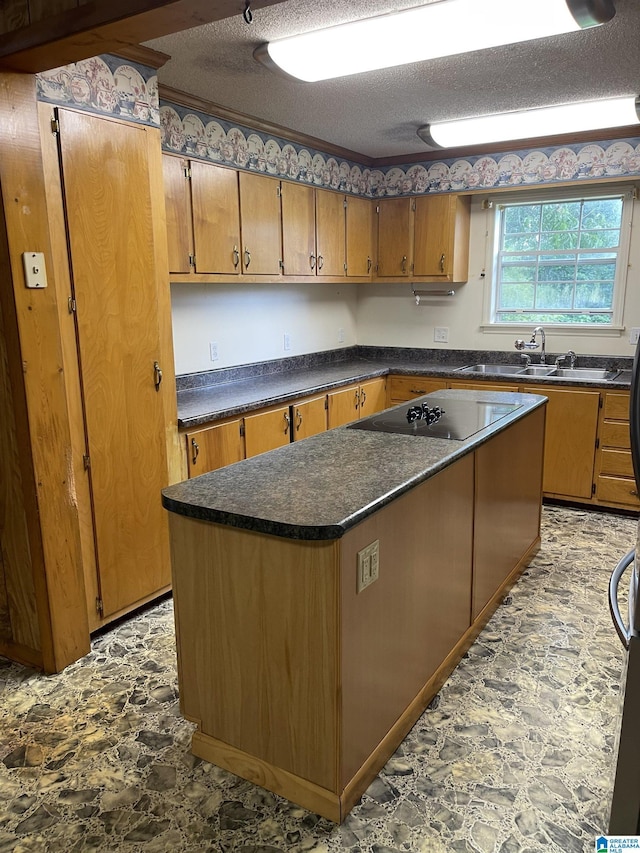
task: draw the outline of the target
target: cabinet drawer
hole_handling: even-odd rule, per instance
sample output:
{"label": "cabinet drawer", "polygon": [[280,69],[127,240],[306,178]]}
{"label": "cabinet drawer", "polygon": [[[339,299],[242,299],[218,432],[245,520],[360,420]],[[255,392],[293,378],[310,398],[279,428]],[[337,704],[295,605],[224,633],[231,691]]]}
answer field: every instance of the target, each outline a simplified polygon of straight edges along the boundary
{"label": "cabinet drawer", "polygon": [[451,381],[448,387],[452,389],[457,389],[479,391],[497,391],[517,393],[520,386],[504,383],[497,383],[481,381],[471,381],[466,382],[456,381]]}
{"label": "cabinet drawer", "polygon": [[431,377],[413,376],[389,376],[389,399],[393,402],[403,402],[428,393],[446,388],[447,383],[445,379],[439,379]]}
{"label": "cabinet drawer", "polygon": [[605,394],[604,411],[604,417],[608,419],[629,420],[629,394],[625,393],[617,393],[609,392]]}
{"label": "cabinet drawer", "polygon": [[600,446],[605,446],[626,449],[630,449],[630,435],[629,424],[624,422],[603,421],[602,426],[600,439]]}
{"label": "cabinet drawer", "polygon": [[634,508],[640,507],[640,501],[638,497],[636,484],[634,479],[620,477],[598,476],[596,483],[596,496],[600,502],[607,503],[622,504]]}
{"label": "cabinet drawer", "polygon": [[634,478],[631,452],[626,450],[610,449],[603,449],[600,455],[600,474],[623,476]]}

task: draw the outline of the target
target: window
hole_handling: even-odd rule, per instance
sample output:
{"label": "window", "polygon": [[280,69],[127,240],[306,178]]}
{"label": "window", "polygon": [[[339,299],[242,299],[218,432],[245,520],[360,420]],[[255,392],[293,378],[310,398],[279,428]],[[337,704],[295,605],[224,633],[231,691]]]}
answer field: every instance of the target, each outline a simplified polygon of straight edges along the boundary
{"label": "window", "polygon": [[504,203],[503,198],[494,202],[496,231],[491,323],[496,324],[544,324],[610,327],[621,322],[622,297],[626,275],[632,196],[628,191],[604,192],[580,197],[559,196],[543,198],[533,196],[513,203]]}

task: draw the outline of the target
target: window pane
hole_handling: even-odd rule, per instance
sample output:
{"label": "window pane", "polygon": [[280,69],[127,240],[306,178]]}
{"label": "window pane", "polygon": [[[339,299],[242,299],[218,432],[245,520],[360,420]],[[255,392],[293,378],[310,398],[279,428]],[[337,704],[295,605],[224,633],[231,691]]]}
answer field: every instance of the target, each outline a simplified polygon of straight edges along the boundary
{"label": "window pane", "polygon": [[501,312],[497,320],[502,323],[521,323],[525,325],[550,323],[563,324],[573,324],[610,325],[612,320],[611,314],[602,312],[596,313],[569,313],[542,311],[528,312]]}
{"label": "window pane", "polygon": [[521,233],[526,232],[537,233],[539,229],[540,213],[541,206],[537,204],[533,205],[521,205],[505,208],[503,211],[505,233],[510,234]]}
{"label": "window pane", "polygon": [[539,279],[541,282],[548,281],[573,281],[575,276],[575,264],[570,264],[562,265],[558,264],[556,265],[541,265],[539,269]]}
{"label": "window pane", "polygon": [[574,287],[572,283],[554,284],[539,284],[536,294],[536,308],[543,310],[546,309],[570,309],[573,307],[572,303]]}
{"label": "window pane", "polygon": [[601,231],[582,231],[580,235],[580,248],[612,248],[618,246],[620,238],[620,230],[603,230]]}
{"label": "window pane", "polygon": [[552,203],[543,205],[541,231],[565,231],[579,228],[580,220],[581,203],[578,201],[571,202],[566,202]]}
{"label": "window pane", "polygon": [[570,231],[566,232],[560,232],[542,233],[540,236],[540,247],[541,251],[552,250],[569,250],[578,248],[579,239],[579,235],[577,231]]}
{"label": "window pane", "polygon": [[536,280],[536,269],[535,265],[530,266],[518,265],[509,265],[511,264],[503,266],[502,277],[503,284],[505,282],[532,282]]}
{"label": "window pane", "polygon": [[538,234],[517,234],[515,235],[505,235],[504,244],[504,250],[511,252],[519,252],[531,250],[536,250],[538,247]]}
{"label": "window pane", "polygon": [[582,309],[590,309],[594,310],[605,309],[611,309],[613,304],[613,282],[599,282],[597,283],[581,283],[576,286],[576,307]]}
{"label": "window pane", "polygon": [[621,198],[615,199],[602,199],[588,200],[584,202],[582,221],[582,229],[607,228],[620,228],[622,219],[623,203]]}
{"label": "window pane", "polygon": [[613,282],[615,275],[615,263],[609,264],[598,263],[596,264],[580,264],[577,268],[577,279],[580,281],[590,281],[609,280]]}
{"label": "window pane", "polygon": [[521,283],[503,284],[500,293],[500,308],[506,308],[510,309],[517,308],[533,308],[534,304],[535,288],[533,284]]}

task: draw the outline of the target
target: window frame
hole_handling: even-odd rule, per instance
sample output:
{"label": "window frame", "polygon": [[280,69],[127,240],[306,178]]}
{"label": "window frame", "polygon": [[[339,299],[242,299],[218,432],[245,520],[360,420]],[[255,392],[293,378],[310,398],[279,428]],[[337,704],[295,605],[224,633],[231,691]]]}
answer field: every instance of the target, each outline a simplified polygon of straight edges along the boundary
{"label": "window frame", "polygon": [[[636,184],[601,183],[591,186],[551,187],[506,192],[489,196],[481,202],[486,214],[486,251],[487,269],[485,275],[485,293],[482,330],[494,332],[516,332],[540,323],[546,328],[581,334],[598,335],[621,335],[624,330],[623,313],[628,275],[634,203],[637,196]],[[500,208],[512,204],[542,203],[610,197],[623,196],[623,206],[613,299],[611,324],[538,322],[534,319],[505,323],[496,321],[498,260],[500,241]]]}

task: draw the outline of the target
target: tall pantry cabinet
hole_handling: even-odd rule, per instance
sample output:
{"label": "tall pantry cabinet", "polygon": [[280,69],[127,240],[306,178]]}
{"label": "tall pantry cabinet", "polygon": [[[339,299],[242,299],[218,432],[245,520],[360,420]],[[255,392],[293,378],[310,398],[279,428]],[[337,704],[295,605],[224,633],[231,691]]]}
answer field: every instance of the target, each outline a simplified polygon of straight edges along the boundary
{"label": "tall pantry cabinet", "polygon": [[[47,104],[37,104],[33,76],[0,73],[0,261],[4,271],[0,289],[0,654],[54,672],[89,651],[90,631],[154,597],[170,586],[168,539],[160,499],[161,487],[184,477],[178,439],[170,312],[165,215],[159,130],[63,108],[57,112]],[[48,287],[32,291],[25,286],[22,255],[26,252],[43,252]]]}

